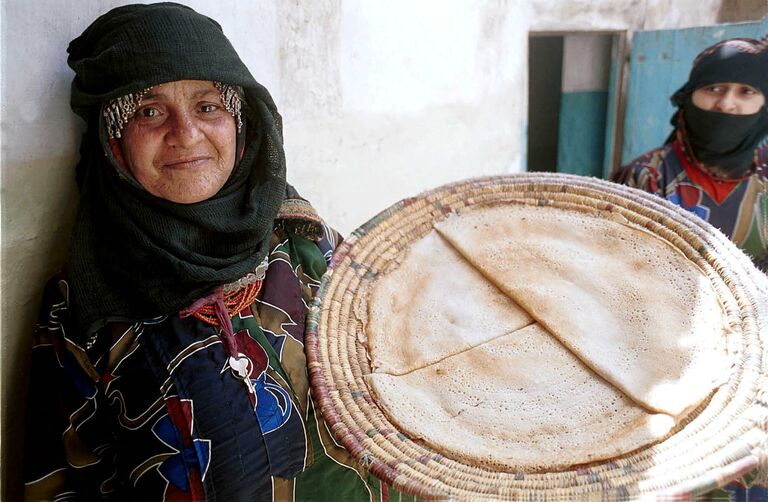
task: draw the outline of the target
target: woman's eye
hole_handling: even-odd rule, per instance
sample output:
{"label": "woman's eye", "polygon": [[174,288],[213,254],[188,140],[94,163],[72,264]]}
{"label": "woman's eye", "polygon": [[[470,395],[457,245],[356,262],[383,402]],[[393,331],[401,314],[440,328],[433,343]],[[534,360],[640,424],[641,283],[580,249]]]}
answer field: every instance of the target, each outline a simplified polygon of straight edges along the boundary
{"label": "woman's eye", "polygon": [[153,118],[158,116],[159,115],[159,111],[158,109],[153,107],[147,106],[148,107],[144,107],[139,110],[139,114],[141,117],[148,118]]}
{"label": "woman's eye", "polygon": [[203,104],[200,108],[202,112],[208,113],[216,111],[219,107],[217,105],[211,104]]}

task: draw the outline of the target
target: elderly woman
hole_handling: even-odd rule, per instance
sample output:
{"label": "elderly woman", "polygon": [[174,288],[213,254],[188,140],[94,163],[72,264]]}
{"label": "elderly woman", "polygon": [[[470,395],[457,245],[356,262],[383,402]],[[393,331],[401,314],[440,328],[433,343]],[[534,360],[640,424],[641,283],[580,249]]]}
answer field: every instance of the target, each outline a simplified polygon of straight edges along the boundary
{"label": "elderly woman", "polygon": [[29,499],[76,498],[254,500],[366,500],[388,490],[354,467],[347,453],[333,442],[310,397],[303,341],[306,313],[338,238],[286,182],[280,118],[268,91],[255,81],[215,21],[179,4],[121,6],[100,17],[69,45],[69,64],[75,73],[70,105],[87,123],[77,168],[80,202],[66,269],[46,286],[33,350],[25,463],[26,493]]}
{"label": "elderly woman", "polygon": [[750,256],[758,267],[768,273],[768,144],[765,140],[768,133],[768,111],[765,104],[768,91],[768,38],[761,40],[737,38],[722,41],[706,49],[695,59],[688,81],[672,96],[672,101],[678,108],[672,119],[674,130],[664,146],[648,152],[620,170],[614,180],[661,196],[691,211],[720,229]]}

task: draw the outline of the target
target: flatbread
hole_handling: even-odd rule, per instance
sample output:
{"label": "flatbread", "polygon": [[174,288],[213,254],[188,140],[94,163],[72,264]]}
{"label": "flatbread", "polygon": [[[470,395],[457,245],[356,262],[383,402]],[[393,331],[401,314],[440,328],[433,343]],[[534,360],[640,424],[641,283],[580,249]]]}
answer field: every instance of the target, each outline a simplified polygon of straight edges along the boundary
{"label": "flatbread", "polygon": [[532,318],[494,285],[488,281],[435,232],[432,231],[411,246],[396,269],[388,271],[377,280],[368,298],[368,347],[373,371],[396,374],[402,374],[435,362],[520,328],[533,322]]}
{"label": "flatbread", "polygon": [[511,471],[552,470],[613,457],[629,452],[664,437],[674,425],[674,420],[666,415],[649,413],[598,377],[537,323],[405,375],[371,374],[366,377],[376,400],[395,425],[412,439],[422,441],[437,451],[454,459],[475,465]]}
{"label": "flatbread", "polygon": [[725,316],[711,283],[695,265],[667,242],[628,222],[618,222],[599,213],[585,213],[553,208],[510,204],[481,207],[450,217],[436,225],[436,229],[470,262],[598,374],[648,410],[680,417],[700,403],[722,382],[727,364],[724,349],[724,335],[728,330]]}

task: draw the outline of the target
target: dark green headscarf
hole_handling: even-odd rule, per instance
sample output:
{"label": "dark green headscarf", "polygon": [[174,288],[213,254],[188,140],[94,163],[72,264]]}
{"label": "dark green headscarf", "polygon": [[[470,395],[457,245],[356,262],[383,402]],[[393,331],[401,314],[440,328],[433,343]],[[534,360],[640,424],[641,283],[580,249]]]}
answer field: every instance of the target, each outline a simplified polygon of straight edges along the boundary
{"label": "dark green headscarf", "polygon": [[[77,175],[81,199],[69,253],[70,305],[79,336],[67,334],[77,342],[111,320],[139,320],[179,311],[223,283],[234,281],[254,269],[264,257],[277,213],[285,193],[285,163],[279,115],[268,91],[255,81],[216,22],[187,7],[171,2],[146,5],[127,5],[112,10],[95,20],[68,48],[68,63],[75,72],[71,93],[71,108],[88,122],[81,146]],[[122,172],[110,150],[99,111],[105,101],[163,83],[180,80],[219,81],[244,88],[245,152],[222,189],[210,199],[192,204],[178,204],[151,195],[131,176]]]}

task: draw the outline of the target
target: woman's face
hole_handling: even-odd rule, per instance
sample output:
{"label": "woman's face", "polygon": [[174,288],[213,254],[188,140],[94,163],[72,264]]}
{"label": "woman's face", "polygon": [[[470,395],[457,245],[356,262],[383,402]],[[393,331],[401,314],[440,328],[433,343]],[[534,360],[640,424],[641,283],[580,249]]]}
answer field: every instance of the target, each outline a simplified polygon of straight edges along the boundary
{"label": "woman's face", "polygon": [[694,105],[703,110],[740,115],[750,115],[758,112],[765,103],[765,97],[761,91],[756,88],[746,84],[730,82],[710,84],[695,91],[692,96],[692,101]]}
{"label": "woman's face", "polygon": [[218,192],[226,182],[234,167],[236,144],[236,127],[234,118],[222,105],[220,94],[211,81],[182,80],[155,86],[143,98],[139,107],[122,132],[122,149],[128,169],[142,186],[153,195],[173,202],[187,204],[206,200]]}

